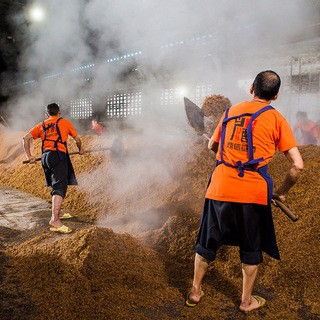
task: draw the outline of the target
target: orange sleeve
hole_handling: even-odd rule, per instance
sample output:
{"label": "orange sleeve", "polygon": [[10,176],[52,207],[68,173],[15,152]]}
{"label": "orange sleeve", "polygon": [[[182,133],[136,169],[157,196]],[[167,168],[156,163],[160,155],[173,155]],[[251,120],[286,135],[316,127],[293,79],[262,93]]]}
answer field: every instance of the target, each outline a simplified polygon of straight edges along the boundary
{"label": "orange sleeve", "polygon": [[297,146],[297,143],[295,139],[294,134],[288,122],[283,118],[284,119],[280,122],[279,135],[279,139],[277,144],[277,148],[282,152],[286,151],[292,148]]}
{"label": "orange sleeve", "polygon": [[65,119],[64,120],[65,123],[63,124],[66,126],[68,134],[74,138],[75,137],[78,135],[76,130],[73,125],[69,120]]}
{"label": "orange sleeve", "polygon": [[40,131],[40,127],[42,127],[41,123],[38,124],[38,125],[32,128],[29,132],[33,137],[34,140],[35,138],[35,140],[41,137]]}

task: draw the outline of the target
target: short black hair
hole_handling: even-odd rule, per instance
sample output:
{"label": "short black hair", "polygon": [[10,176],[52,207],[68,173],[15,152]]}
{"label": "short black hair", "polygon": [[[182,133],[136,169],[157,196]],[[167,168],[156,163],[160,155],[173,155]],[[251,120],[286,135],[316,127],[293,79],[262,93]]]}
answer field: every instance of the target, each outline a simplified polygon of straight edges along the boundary
{"label": "short black hair", "polygon": [[47,108],[47,112],[50,116],[54,116],[58,114],[60,110],[59,106],[57,105],[59,104],[53,103],[49,104],[48,103],[46,110]]}
{"label": "short black hair", "polygon": [[253,89],[255,96],[256,96],[262,99],[270,100],[272,99],[278,94],[281,83],[281,80],[279,76],[276,72],[270,70],[266,70],[259,73],[256,77],[253,83]]}

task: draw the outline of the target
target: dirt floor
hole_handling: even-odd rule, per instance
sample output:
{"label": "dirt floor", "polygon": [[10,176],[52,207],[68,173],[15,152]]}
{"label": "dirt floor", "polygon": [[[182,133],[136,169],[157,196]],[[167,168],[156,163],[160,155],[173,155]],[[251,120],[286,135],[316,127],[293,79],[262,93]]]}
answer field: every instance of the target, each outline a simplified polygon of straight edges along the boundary
{"label": "dirt floor", "polygon": [[[69,188],[64,204],[64,209],[78,216],[80,222],[66,223],[76,230],[70,235],[51,234],[45,227],[29,232],[27,237],[21,237],[16,230],[2,230],[0,258],[0,319],[110,319],[114,320],[121,319],[270,319],[311,320],[320,319],[320,300],[318,292],[320,286],[319,227],[320,185],[319,181],[320,163],[320,148],[316,146],[306,146],[300,148],[305,164],[303,176],[290,193],[286,203],[299,218],[294,224],[277,207],[273,209],[276,232],[282,260],[277,262],[266,255],[259,271],[255,292],[268,299],[266,306],[247,315],[238,312],[241,290],[241,272],[237,248],[230,247],[221,249],[215,262],[211,265],[204,282],[205,297],[195,309],[184,306],[184,300],[192,281],[194,249],[194,244],[200,220],[205,188],[214,164],[213,154],[207,150],[204,139],[194,134],[183,143],[188,153],[172,152],[174,145],[166,152],[166,146],[146,147],[134,135],[121,137],[121,149],[116,139],[120,137],[108,134],[104,136],[82,136],[86,149],[95,150],[84,156],[74,155],[72,159],[79,182],[79,186]],[[46,189],[40,163],[34,165],[20,164],[24,158],[21,146],[22,133],[13,133],[2,128],[0,135],[0,185],[22,190],[40,198],[50,201],[50,192]],[[283,154],[277,154],[269,169],[275,183],[279,184],[288,168],[288,164]],[[147,173],[155,172],[156,164],[162,170],[150,179]],[[41,147],[37,142],[34,147],[37,151]],[[155,161],[149,162],[151,153]],[[75,150],[71,142],[70,152]],[[102,148],[107,150],[95,151]]]}

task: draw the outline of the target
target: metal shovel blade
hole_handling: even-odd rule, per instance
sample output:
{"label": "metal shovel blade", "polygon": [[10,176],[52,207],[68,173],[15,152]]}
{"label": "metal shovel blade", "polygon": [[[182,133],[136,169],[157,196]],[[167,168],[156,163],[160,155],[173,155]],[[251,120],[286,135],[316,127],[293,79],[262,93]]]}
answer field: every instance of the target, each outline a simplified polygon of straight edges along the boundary
{"label": "metal shovel blade", "polygon": [[194,103],[190,100],[188,98],[184,97],[184,101],[185,109],[188,121],[191,127],[201,134],[204,134],[205,132],[204,119],[204,115],[200,108]]}

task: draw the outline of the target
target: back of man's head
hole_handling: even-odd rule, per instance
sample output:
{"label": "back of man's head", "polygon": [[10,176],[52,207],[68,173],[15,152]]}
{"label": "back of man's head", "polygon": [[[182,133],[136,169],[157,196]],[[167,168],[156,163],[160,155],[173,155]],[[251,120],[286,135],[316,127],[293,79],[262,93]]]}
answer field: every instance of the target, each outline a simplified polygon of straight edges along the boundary
{"label": "back of man's head", "polygon": [[52,103],[48,105],[47,106],[47,113],[51,116],[55,116],[59,113],[60,109],[58,105],[56,103]]}
{"label": "back of man's head", "polygon": [[259,98],[267,100],[271,100],[278,94],[281,83],[281,81],[279,75],[273,71],[269,70],[267,70],[259,73],[256,77],[253,83],[253,87],[254,95]]}

